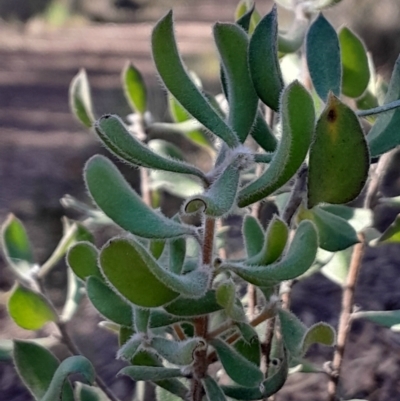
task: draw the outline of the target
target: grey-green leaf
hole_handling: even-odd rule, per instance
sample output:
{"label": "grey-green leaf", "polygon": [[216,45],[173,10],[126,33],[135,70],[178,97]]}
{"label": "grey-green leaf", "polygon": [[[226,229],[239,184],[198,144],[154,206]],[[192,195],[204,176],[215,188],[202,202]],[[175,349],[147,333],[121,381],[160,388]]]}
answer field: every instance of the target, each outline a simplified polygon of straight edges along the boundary
{"label": "grey-green leaf", "polygon": [[254,217],[250,215],[246,215],[243,220],[242,232],[246,250],[247,257],[250,258],[258,254],[262,250],[264,243],[264,238],[265,234],[263,229],[259,221]]}
{"label": "grey-green leaf", "polygon": [[118,374],[128,375],[132,380],[137,381],[154,381],[166,379],[182,377],[181,369],[150,366],[127,366],[119,371]]}
{"label": "grey-green leaf", "polygon": [[342,73],[340,52],[339,39],[333,27],[321,13],[311,25],[306,38],[306,54],[308,67],[312,82],[317,93],[323,101],[327,100],[329,92],[333,92],[336,96],[340,96],[341,88]]}
{"label": "grey-green leaf", "polygon": [[258,111],[256,117],[255,121],[250,134],[260,147],[267,152],[271,152],[275,151],[277,144],[277,140],[267,123],[266,124],[265,118],[260,111]]}
{"label": "grey-green leaf", "polygon": [[229,147],[234,148],[240,143],[236,135],[228,125],[222,119],[204,95],[198,88],[189,76],[185,68],[179,55],[173,30],[173,23],[172,10],[156,24],[153,30],[152,37],[152,44],[153,58],[157,69],[166,87],[179,102],[189,113],[206,127],[210,131],[221,138]]}
{"label": "grey-green leaf", "polygon": [[208,401],[226,401],[226,398],[222,390],[215,380],[209,376],[206,376],[203,380],[202,378],[202,383],[204,387]]}
{"label": "grey-green leaf", "polygon": [[261,100],[268,106],[278,112],[281,92],[284,88],[282,74],[280,68],[278,54],[278,46],[277,42],[278,38],[277,10],[275,5],[271,12],[262,19],[256,27],[250,40],[249,49],[249,66],[254,86],[257,93]]}
{"label": "grey-green leaf", "polygon": [[[102,211],[116,223],[126,230],[141,237],[161,239],[164,238],[175,238],[195,233],[192,227],[175,222],[156,212],[144,203],[137,193],[132,189],[115,166],[108,159],[97,154],[86,163],[85,172],[85,177],[86,185],[93,199]],[[107,191],[103,190],[107,187]]]}

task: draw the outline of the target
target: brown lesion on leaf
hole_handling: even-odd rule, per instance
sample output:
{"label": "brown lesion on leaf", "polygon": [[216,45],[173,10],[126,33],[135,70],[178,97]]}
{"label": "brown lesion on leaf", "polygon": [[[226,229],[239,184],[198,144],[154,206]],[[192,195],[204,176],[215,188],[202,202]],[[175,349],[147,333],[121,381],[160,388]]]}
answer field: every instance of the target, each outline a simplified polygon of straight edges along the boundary
{"label": "brown lesion on leaf", "polygon": [[337,111],[336,109],[332,107],[328,112],[327,115],[327,119],[329,123],[334,123],[337,119]]}

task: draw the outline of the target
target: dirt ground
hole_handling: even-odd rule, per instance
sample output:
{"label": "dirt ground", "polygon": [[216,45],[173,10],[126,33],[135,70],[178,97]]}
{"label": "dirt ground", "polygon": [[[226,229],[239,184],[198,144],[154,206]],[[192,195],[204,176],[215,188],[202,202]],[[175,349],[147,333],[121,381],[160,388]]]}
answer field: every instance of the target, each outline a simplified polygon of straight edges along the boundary
{"label": "dirt ground", "polygon": [[[158,120],[165,117],[165,99],[156,79],[149,50],[151,23],[140,22],[127,25],[83,25],[49,30],[37,23],[32,23],[23,30],[0,24],[0,223],[10,211],[23,220],[31,237],[39,264],[48,257],[61,234],[60,218],[65,213],[58,200],[67,193],[86,201],[81,171],[85,161],[93,154],[103,151],[93,136],[72,119],[68,106],[68,85],[79,68],[85,68],[89,74],[97,116],[107,112],[125,115],[130,112],[120,89],[120,73],[127,59],[132,60],[143,73],[150,90],[152,110]],[[343,370],[343,389],[345,398],[365,398],[371,401],[393,401],[400,396],[400,335],[367,323],[357,322],[352,329]],[[235,5],[232,1],[221,2],[219,6],[207,1],[201,4],[180,5],[176,15],[179,46],[188,65],[196,70],[204,80],[207,88],[216,93],[218,65],[211,37],[211,24],[217,14],[221,20],[230,20]],[[365,257],[355,302],[364,309],[400,309],[400,250],[398,246],[389,246],[378,250],[369,249]],[[114,338],[95,326],[99,320],[86,301],[71,330],[77,342],[93,360],[98,372],[123,401],[130,399],[131,382],[114,376],[123,364],[113,360],[117,345]],[[400,49],[400,33],[395,17],[400,18],[400,12],[395,0],[381,2],[382,19],[371,24],[363,23],[363,14],[354,12],[355,1],[349,0],[350,5],[331,12],[337,26],[343,23],[350,14],[354,14],[348,22],[357,28],[360,34],[367,34],[366,44],[375,51],[375,62],[384,73],[390,69]],[[317,274],[295,286],[293,293],[293,309],[308,325],[322,319],[336,326],[340,304],[341,288]],[[295,374],[277,397],[277,401],[326,400],[326,378],[322,375]],[[0,362],[0,400],[23,401],[32,399],[17,378],[11,363]],[[32,333],[18,329],[8,317],[0,301],[0,338],[30,338]],[[12,286],[13,278],[0,258],[0,291],[6,291]],[[62,265],[49,277],[53,287],[60,289],[64,286],[65,270]],[[383,227],[398,211],[390,209],[377,213],[377,224]],[[318,349],[311,353],[318,364],[331,357],[331,349]],[[388,195],[400,194],[398,182],[392,180],[387,186]],[[137,171],[126,171],[132,182],[137,186]],[[373,13],[372,1],[365,0],[365,13]],[[56,304],[61,304],[61,290],[53,293]],[[66,354],[62,347],[57,347],[60,355]],[[154,20],[163,14],[161,6]],[[260,6],[268,10],[268,1]],[[384,6],[392,6],[390,14]]]}

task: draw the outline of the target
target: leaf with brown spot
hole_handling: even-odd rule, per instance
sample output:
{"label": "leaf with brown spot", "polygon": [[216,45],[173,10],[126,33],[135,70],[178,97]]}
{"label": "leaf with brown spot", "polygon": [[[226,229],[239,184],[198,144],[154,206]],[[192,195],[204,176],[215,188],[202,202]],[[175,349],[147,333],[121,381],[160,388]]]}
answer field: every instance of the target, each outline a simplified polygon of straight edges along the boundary
{"label": "leaf with brown spot", "polygon": [[322,202],[337,204],[347,203],[356,198],[363,188],[367,178],[370,161],[369,150],[359,120],[353,111],[332,94],[330,94],[326,108],[322,113],[317,123],[314,143],[311,145],[309,164],[308,197],[308,204],[310,208]]}

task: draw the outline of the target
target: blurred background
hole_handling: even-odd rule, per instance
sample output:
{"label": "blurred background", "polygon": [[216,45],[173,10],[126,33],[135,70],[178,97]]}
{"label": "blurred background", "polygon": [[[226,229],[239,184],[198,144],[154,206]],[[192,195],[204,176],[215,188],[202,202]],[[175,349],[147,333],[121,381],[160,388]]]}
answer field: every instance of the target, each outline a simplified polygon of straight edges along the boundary
{"label": "blurred background", "polygon": [[[120,74],[126,61],[130,60],[142,71],[150,92],[150,108],[156,119],[161,121],[167,119],[165,95],[155,74],[149,46],[152,25],[170,8],[174,8],[178,42],[186,64],[200,76],[206,89],[215,94],[219,93],[218,73],[219,65],[212,39],[212,25],[216,20],[232,21],[237,0],[162,0],[0,0],[0,224],[11,211],[25,223],[33,244],[38,263],[47,259],[62,234],[61,218],[65,213],[58,199],[67,193],[87,202],[82,177],[82,166],[91,155],[103,151],[92,133],[84,129],[73,119],[68,107],[68,85],[80,68],[86,68],[91,86],[96,114],[113,113],[125,116],[130,112],[121,89]],[[360,323],[353,330],[358,336],[349,352],[353,359],[345,366],[345,390],[353,397],[384,401],[400,395],[400,340],[384,330]],[[388,79],[400,49],[400,0],[344,0],[325,14],[335,27],[347,25],[362,37],[372,54],[378,72]],[[365,308],[381,308],[400,309],[400,300],[399,249],[392,245],[379,255],[367,254],[358,298]],[[122,398],[130,392],[130,382],[113,378],[121,365],[113,361],[116,347],[115,339],[103,332],[98,336],[92,336],[99,318],[91,313],[89,305],[85,305],[74,326],[74,336],[94,359],[99,372]],[[318,276],[294,290],[296,312],[309,323],[321,319],[336,325],[340,298],[340,288]],[[300,379],[294,379],[276,400],[320,400],[325,388],[325,381],[300,375]],[[0,361],[0,398],[9,401],[23,401],[31,399],[15,376],[12,363]],[[34,334],[18,329],[9,319],[0,298],[0,339],[16,337],[27,338]],[[8,291],[14,282],[12,276],[0,258],[0,291]],[[65,266],[59,266],[49,278],[56,289],[65,287]],[[279,9],[280,25],[285,28],[293,17],[287,10]],[[255,5],[263,15],[271,9],[272,1],[258,0]],[[389,210],[382,214],[379,224],[385,225],[400,210]],[[400,184],[394,180],[388,186],[388,195],[398,195]],[[125,170],[134,186],[139,184],[137,172]],[[53,294],[56,303],[62,304],[63,290]],[[192,154],[196,157],[208,159],[206,155]]]}

